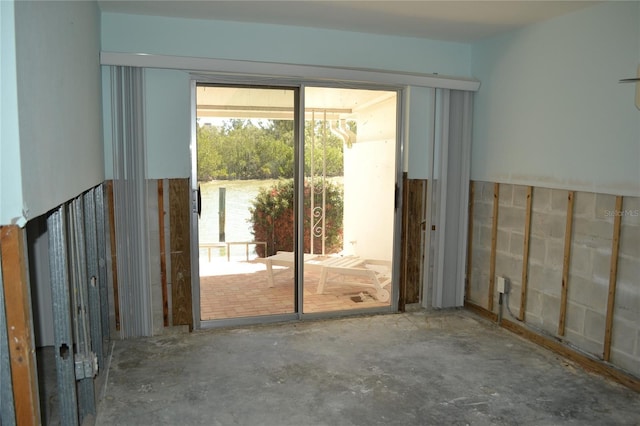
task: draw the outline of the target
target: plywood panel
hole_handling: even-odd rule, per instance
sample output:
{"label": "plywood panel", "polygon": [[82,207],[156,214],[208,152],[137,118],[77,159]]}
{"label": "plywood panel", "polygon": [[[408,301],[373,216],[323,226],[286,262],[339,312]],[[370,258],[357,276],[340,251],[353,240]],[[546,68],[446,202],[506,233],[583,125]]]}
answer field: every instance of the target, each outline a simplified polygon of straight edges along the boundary
{"label": "plywood panel", "polygon": [[190,232],[190,192],[188,179],[169,179],[170,244],[171,274],[171,296],[173,325],[188,325],[191,331],[193,327],[191,273]]}
{"label": "plywood panel", "polygon": [[406,303],[420,303],[420,291],[422,284],[422,273],[423,257],[422,243],[423,241],[424,197],[427,181],[419,179],[410,179],[408,182],[408,218],[407,231],[408,235],[407,244],[407,274]]}
{"label": "plywood panel", "polygon": [[160,258],[160,269],[162,293],[163,315],[163,324],[165,327],[169,326],[169,316],[168,298],[167,277],[166,258],[165,245],[165,232],[164,221],[165,217],[164,204],[164,179],[158,179],[158,212],[159,234]]}

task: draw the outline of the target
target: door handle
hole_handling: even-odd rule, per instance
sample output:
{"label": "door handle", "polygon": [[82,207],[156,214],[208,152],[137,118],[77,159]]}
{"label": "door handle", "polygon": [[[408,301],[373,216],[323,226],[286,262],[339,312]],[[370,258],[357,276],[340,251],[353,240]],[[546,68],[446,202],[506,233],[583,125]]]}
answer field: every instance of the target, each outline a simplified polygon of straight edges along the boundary
{"label": "door handle", "polygon": [[199,218],[201,215],[202,205],[201,190],[200,185],[198,185],[197,194],[197,212]]}

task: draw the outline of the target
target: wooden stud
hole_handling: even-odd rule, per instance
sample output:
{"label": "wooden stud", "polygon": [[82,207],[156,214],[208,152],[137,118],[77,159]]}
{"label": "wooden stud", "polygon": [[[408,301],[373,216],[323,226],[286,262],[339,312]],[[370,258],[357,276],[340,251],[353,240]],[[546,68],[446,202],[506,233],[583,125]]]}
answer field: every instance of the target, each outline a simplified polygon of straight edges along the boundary
{"label": "wooden stud", "polygon": [[16,225],[0,226],[0,248],[1,252],[7,332],[15,408],[16,424],[21,425],[35,425],[40,424],[40,410],[37,371],[33,333],[32,313],[29,284],[26,273],[27,264],[25,250],[23,230]]}
{"label": "wooden stud", "polygon": [[533,186],[527,187],[526,200],[525,225],[524,232],[523,255],[521,283],[521,289],[520,306],[518,318],[520,321],[524,321],[525,317],[527,297],[528,277],[528,269],[530,245],[531,216],[532,210],[532,204]]}
{"label": "wooden stud", "polygon": [[467,254],[467,259],[465,281],[465,290],[464,299],[468,300],[470,293],[470,288],[472,268],[473,234],[473,222],[474,208],[475,190],[475,186],[474,181],[470,181],[469,188],[468,215],[468,231]]}
{"label": "wooden stud", "polygon": [[558,336],[565,336],[566,314],[568,294],[568,283],[570,264],[571,245],[572,237],[572,228],[574,205],[575,191],[568,191],[568,202],[566,216],[565,237],[564,244],[563,267],[560,309],[558,329]]}
{"label": "wooden stud", "polygon": [[107,181],[105,186],[108,206],[108,215],[110,239],[110,246],[113,283],[114,301],[114,308],[115,324],[116,330],[120,330],[119,296],[118,284],[117,261],[115,212],[113,188],[113,181]]}
{"label": "wooden stud", "polygon": [[163,179],[158,179],[158,210],[159,232],[160,258],[160,268],[162,293],[163,313],[163,325],[167,328],[169,325],[168,291],[167,281],[166,264],[165,235],[164,220],[165,216],[164,205],[164,183]]}
{"label": "wooden stud", "polygon": [[192,291],[191,284],[190,225],[190,191],[188,179],[169,179],[169,196],[171,271],[172,294],[171,296],[173,325],[189,325],[189,330],[193,329]]}
{"label": "wooden stud", "polygon": [[613,323],[615,306],[615,299],[617,275],[618,259],[619,246],[621,223],[621,215],[623,203],[623,197],[617,195],[615,205],[615,215],[612,242],[612,248],[610,265],[609,289],[608,294],[604,345],[604,352],[603,357],[604,361],[610,361]]}
{"label": "wooden stud", "polygon": [[494,183],[494,192],[492,226],[491,246],[490,265],[489,290],[488,293],[488,310],[493,311],[494,300],[495,282],[496,255],[498,223],[499,201],[499,193],[500,183]]}

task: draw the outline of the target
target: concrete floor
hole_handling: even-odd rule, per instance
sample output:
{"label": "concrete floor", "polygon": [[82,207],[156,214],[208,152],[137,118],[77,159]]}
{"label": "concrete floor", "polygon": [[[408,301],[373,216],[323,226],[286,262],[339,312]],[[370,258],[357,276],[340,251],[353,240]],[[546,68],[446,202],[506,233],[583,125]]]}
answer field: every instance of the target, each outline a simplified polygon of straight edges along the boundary
{"label": "concrete floor", "polygon": [[556,355],[491,324],[467,311],[455,310],[429,314],[422,312],[202,331],[187,335],[172,335],[116,342],[104,397],[99,406],[97,425],[504,425],[640,425],[640,394],[593,374]]}

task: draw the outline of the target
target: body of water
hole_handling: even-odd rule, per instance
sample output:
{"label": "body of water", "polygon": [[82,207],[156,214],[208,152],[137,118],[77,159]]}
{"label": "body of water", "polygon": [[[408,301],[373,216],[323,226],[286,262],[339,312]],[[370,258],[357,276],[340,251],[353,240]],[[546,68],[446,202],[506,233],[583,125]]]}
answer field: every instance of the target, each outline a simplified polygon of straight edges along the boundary
{"label": "body of water", "polygon": [[200,184],[202,200],[202,209],[199,224],[199,243],[211,243],[219,241],[219,215],[220,211],[219,200],[219,188],[226,188],[226,214],[225,227],[226,241],[254,241],[251,229],[249,207],[262,187],[270,187],[278,180],[236,180],[234,181],[213,181]]}

